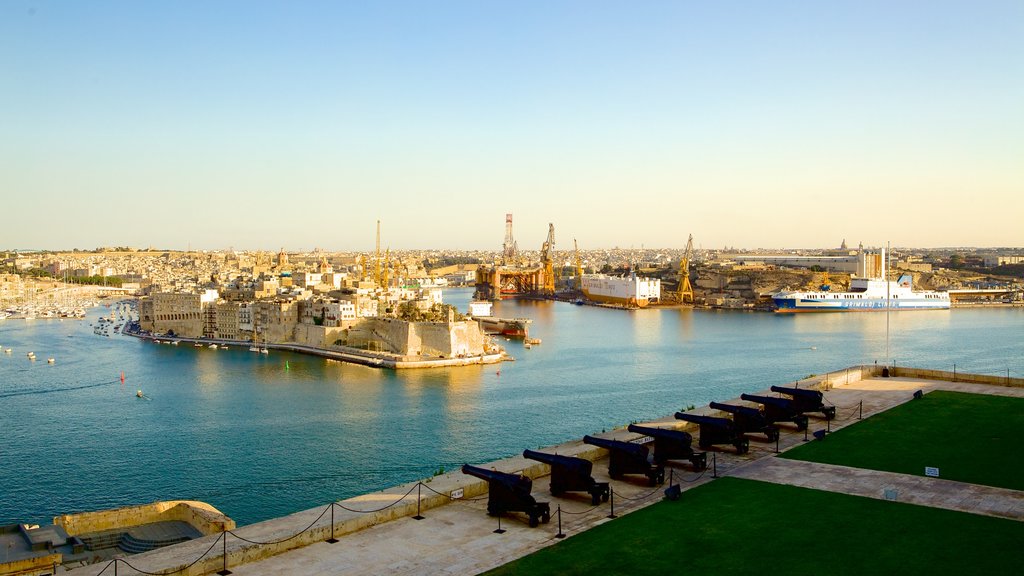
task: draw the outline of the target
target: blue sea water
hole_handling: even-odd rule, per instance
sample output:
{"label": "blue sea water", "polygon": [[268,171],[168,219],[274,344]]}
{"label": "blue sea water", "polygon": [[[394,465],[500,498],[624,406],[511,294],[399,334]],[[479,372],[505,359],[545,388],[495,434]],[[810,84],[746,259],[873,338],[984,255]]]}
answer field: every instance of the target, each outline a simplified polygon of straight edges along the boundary
{"label": "blue sea water", "polygon": [[[48,522],[58,514],[176,499],[208,501],[243,525],[431,475],[435,471],[504,457],[639,420],[661,417],[690,404],[699,405],[857,364],[886,362],[886,314],[876,313],[781,316],[763,313],[692,310],[612,310],[557,302],[505,301],[495,304],[495,315],[532,317],[531,334],[544,342],[527,351],[519,341],[500,341],[517,360],[499,365],[424,370],[386,371],[283,352],[259,355],[242,348],[223,350],[154,344],[123,336],[97,337],[88,325],[108,309],[94,308],[86,321],[10,320],[0,322],[0,348],[12,348],[12,355],[0,354],[0,525],[21,521]],[[888,357],[898,364],[1024,377],[1024,308],[892,313],[889,317]],[[445,300],[467,310],[471,289],[446,290]],[[39,359],[30,363],[26,352],[34,351]]]}

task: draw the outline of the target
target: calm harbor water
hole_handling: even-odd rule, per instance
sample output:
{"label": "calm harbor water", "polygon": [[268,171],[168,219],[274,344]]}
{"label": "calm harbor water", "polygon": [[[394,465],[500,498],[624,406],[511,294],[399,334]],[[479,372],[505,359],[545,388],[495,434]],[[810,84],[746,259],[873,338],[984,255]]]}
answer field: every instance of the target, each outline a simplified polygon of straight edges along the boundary
{"label": "calm harbor water", "polygon": [[[97,337],[89,326],[107,308],[92,309],[86,321],[0,321],[0,347],[13,349],[0,358],[0,525],[21,521],[50,522],[53,515],[174,499],[198,499],[214,505],[243,525],[427,476],[439,469],[504,457],[639,420],[660,417],[691,404],[698,405],[856,364],[886,360],[886,316],[880,313],[779,316],[764,313],[675,310],[622,311],[553,302],[507,301],[495,304],[495,315],[532,317],[531,335],[544,341],[528,351],[517,341],[502,342],[517,361],[494,366],[402,371],[385,371],[282,352],[262,356],[241,348],[222,350],[153,344],[128,337]],[[890,317],[889,357],[899,364],[959,371],[1024,376],[1024,308],[892,313]],[[446,290],[446,300],[466,311],[472,290]],[[30,363],[26,352],[33,350],[39,359]]]}

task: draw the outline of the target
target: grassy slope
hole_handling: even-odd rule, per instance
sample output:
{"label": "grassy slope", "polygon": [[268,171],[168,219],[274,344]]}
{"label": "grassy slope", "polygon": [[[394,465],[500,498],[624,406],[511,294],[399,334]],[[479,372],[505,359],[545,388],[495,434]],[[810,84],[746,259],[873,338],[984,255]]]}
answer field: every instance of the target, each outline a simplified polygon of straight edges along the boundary
{"label": "grassy slope", "polygon": [[848,575],[881,574],[1009,574],[1020,569],[1015,555],[1024,539],[1024,523],[885,501],[732,478],[723,478],[685,493],[679,501],[658,503],[587,531],[488,573],[497,575],[596,574],[661,575],[679,573],[702,574],[789,574],[796,573]]}
{"label": "grassy slope", "polygon": [[1024,440],[1024,399],[941,391],[933,391],[920,400],[911,401],[831,434],[824,441],[808,443],[788,451],[782,457],[923,476],[925,466],[939,467],[941,478],[1024,491],[1024,450],[1019,449]]}

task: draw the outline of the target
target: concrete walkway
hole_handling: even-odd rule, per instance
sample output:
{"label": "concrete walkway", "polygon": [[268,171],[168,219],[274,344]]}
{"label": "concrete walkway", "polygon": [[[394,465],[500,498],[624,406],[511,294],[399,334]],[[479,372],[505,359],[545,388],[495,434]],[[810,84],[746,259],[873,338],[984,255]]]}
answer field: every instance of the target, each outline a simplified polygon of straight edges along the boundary
{"label": "concrete walkway", "polygon": [[878,471],[778,458],[764,458],[734,470],[729,476],[873,498],[885,498],[888,490],[889,499],[926,506],[1024,521],[1024,492],[1007,489],[963,483],[949,480]]}

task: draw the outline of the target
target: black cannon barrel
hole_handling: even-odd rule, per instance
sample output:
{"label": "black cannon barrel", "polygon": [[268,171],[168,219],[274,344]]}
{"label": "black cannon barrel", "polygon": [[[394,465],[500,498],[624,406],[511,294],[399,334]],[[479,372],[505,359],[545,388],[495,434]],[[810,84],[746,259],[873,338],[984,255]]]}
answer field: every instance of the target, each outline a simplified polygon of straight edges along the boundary
{"label": "black cannon barrel", "polygon": [[745,454],[749,449],[749,441],[735,424],[733,420],[716,417],[676,412],[675,418],[699,425],[699,445],[703,450],[717,444],[732,444],[736,449],[738,454]]}
{"label": "black cannon barrel", "polygon": [[656,463],[663,464],[668,460],[679,459],[688,459],[696,469],[703,470],[706,466],[706,453],[694,451],[691,446],[693,438],[687,431],[643,426],[632,424],[627,427],[629,431],[654,438],[654,450],[653,459]]}
{"label": "black cannon barrel", "polygon": [[513,489],[523,491],[529,494],[532,488],[532,480],[523,475],[502,472],[465,464],[462,468],[462,472],[490,482],[495,482],[503,484]]}
{"label": "black cannon barrel", "polygon": [[661,428],[642,426],[631,423],[628,427],[628,431],[645,435],[655,438],[671,438],[689,444],[692,440],[692,435],[685,431]]}
{"label": "black cannon barrel", "polygon": [[664,482],[664,468],[662,464],[652,463],[647,447],[640,444],[615,440],[599,438],[587,435],[583,439],[584,443],[604,448],[609,450],[609,476],[616,479],[625,474],[641,474],[647,476],[651,486]]}
{"label": "black cannon barrel", "polygon": [[722,428],[731,429],[734,427],[732,420],[725,418],[701,415],[692,414],[681,412],[675,412],[675,418],[683,421]]}
{"label": "black cannon barrel", "polygon": [[769,405],[781,408],[793,408],[793,403],[792,399],[788,398],[748,394],[744,394],[739,395],[742,400],[759,403],[767,406]]}
{"label": "black cannon barrel", "polygon": [[609,497],[609,486],[607,482],[596,482],[592,476],[592,462],[582,458],[545,453],[526,449],[523,453],[523,457],[548,464],[551,468],[550,490],[552,494],[557,496],[565,492],[575,492],[580,491],[590,493],[592,500],[592,504],[596,505],[602,500],[607,501]]}
{"label": "black cannon barrel", "polygon": [[465,464],[461,472],[488,481],[488,505],[487,510],[490,515],[499,515],[513,511],[526,513],[529,517],[529,525],[534,528],[541,521],[545,523],[550,520],[550,508],[548,502],[537,502],[531,494],[532,486],[532,480],[523,475],[502,472]]}
{"label": "black cannon barrel", "polygon": [[645,459],[649,451],[646,447],[638,444],[618,440],[599,438],[587,435],[583,438],[584,443],[607,449],[612,451],[629,453],[630,454],[644,457]]}
{"label": "black cannon barrel", "polygon": [[820,401],[823,399],[823,393],[817,390],[796,388],[792,387],[771,386],[770,391],[797,397],[810,398]]}
{"label": "black cannon barrel", "polygon": [[761,416],[761,410],[753,407],[727,404],[716,402],[712,402],[708,405],[713,409],[714,409],[734,414],[744,414],[750,416]]}

